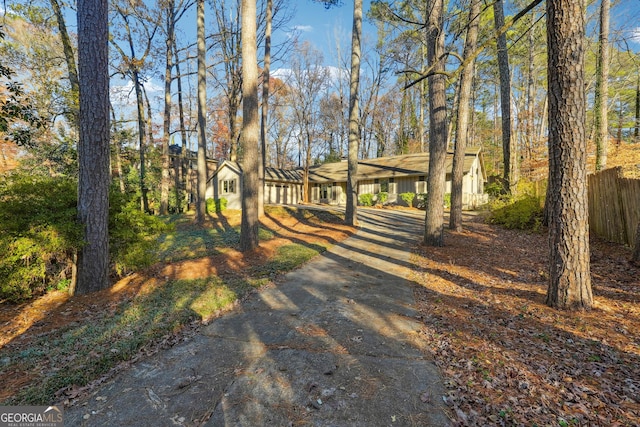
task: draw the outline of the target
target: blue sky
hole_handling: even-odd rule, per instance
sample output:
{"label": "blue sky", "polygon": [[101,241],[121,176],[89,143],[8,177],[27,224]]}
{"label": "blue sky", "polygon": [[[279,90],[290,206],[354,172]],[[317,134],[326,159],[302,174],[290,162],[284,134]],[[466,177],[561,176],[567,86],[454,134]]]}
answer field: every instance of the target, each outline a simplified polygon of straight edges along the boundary
{"label": "blue sky", "polygon": [[[326,65],[337,65],[336,52],[336,42],[340,39],[342,49],[346,49],[346,53],[350,53],[351,34],[353,18],[353,1],[345,0],[342,6],[326,9],[322,4],[309,0],[299,0],[295,2],[296,14],[291,23],[299,32],[301,39],[310,41],[315,47],[323,52]],[[374,29],[364,21],[363,26],[363,33],[375,36]],[[365,16],[370,6],[370,0],[363,0],[363,13]]]}

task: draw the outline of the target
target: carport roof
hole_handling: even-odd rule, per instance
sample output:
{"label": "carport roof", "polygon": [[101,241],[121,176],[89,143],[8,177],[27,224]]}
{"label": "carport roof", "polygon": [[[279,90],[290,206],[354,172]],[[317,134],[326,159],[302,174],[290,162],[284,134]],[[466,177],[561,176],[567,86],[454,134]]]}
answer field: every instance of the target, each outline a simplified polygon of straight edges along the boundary
{"label": "carport roof", "polygon": [[265,167],[265,179],[269,181],[290,182],[302,182],[303,178],[303,170],[299,168],[297,169],[282,169],[269,167]]}
{"label": "carport roof", "polygon": [[[358,165],[357,178],[359,181],[363,180],[381,178],[427,175],[429,167],[429,153],[412,154],[359,160]],[[347,162],[343,161],[336,163],[330,163],[317,166],[310,168],[309,173],[309,180],[313,182],[347,182]],[[471,148],[465,151],[464,172],[466,173],[470,170],[474,160],[480,154],[480,149],[476,148]],[[453,152],[448,152],[446,158],[446,170],[450,172],[453,160]]]}

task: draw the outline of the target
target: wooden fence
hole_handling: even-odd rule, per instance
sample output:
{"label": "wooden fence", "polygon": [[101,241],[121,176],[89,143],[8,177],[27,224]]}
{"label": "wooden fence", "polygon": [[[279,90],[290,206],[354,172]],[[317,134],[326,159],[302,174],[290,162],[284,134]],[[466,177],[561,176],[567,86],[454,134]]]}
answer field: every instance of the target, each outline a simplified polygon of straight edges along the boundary
{"label": "wooden fence", "polygon": [[640,179],[622,178],[622,168],[616,167],[599,172],[588,176],[589,222],[591,232],[600,237],[611,241],[628,245],[634,247],[636,236],[636,230],[640,223]]}

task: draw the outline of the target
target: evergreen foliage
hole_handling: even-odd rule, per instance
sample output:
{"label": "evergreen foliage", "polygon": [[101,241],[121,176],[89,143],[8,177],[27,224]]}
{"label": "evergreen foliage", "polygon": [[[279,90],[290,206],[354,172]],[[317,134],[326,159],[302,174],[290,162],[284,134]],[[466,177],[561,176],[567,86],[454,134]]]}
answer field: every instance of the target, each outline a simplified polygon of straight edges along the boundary
{"label": "evergreen foliage", "polygon": [[377,200],[377,204],[383,205],[387,202],[388,198],[388,193],[386,192],[381,192],[376,195]]}
{"label": "evergreen foliage", "polygon": [[214,212],[218,213],[222,212],[227,209],[228,201],[226,198],[218,198],[216,199],[210,198],[206,200],[207,206],[206,205],[208,214],[209,213],[213,213]]}
{"label": "evergreen foliage", "polygon": [[0,300],[18,301],[43,292],[48,288],[63,286],[70,278],[73,255],[81,243],[81,230],[76,221],[76,184],[72,179],[31,176],[25,175],[11,175],[0,182]]}
{"label": "evergreen foliage", "polygon": [[[64,289],[70,282],[74,256],[82,244],[82,231],[77,219],[77,184],[75,180],[64,177],[50,177],[22,174],[13,174],[0,181],[0,300],[16,302],[41,294],[49,289]],[[158,235],[168,227],[158,218],[141,213],[138,202],[116,191],[111,191],[109,222],[111,265],[114,273],[121,275],[149,265],[155,260],[154,249]]]}
{"label": "evergreen foliage", "polygon": [[417,194],[412,192],[408,192],[406,193],[400,193],[399,195],[402,200],[408,205],[406,206],[412,207],[413,205],[413,200],[415,199],[416,195]]}
{"label": "evergreen foliage", "polygon": [[374,195],[370,193],[363,193],[358,196],[359,205],[364,206],[373,206],[374,202]]}
{"label": "evergreen foliage", "polygon": [[505,197],[497,199],[491,204],[489,222],[502,225],[509,229],[515,229],[536,231],[540,231],[542,224],[544,207],[544,203],[540,198],[530,194],[526,194],[518,198],[509,197]]}

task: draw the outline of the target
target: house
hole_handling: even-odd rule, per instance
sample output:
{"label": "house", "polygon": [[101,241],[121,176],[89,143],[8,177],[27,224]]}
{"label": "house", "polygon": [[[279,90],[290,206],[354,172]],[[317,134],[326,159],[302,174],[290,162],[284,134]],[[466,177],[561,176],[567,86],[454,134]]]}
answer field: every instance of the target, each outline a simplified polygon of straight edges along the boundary
{"label": "house", "polygon": [[212,198],[217,199],[223,198],[227,200],[227,208],[232,209],[241,209],[242,177],[242,172],[239,164],[235,162],[224,160],[211,177],[208,182],[206,193],[206,199]]}
{"label": "house", "polygon": [[[359,160],[357,173],[358,195],[369,193],[375,196],[383,192],[388,194],[387,203],[403,203],[400,194],[405,193],[426,194],[429,159],[429,153],[412,154]],[[312,166],[309,170],[309,202],[316,203],[342,205],[346,204],[347,161]],[[303,169],[279,169],[270,167],[265,169],[265,204],[295,204],[302,201],[303,185]],[[241,209],[242,170],[237,162],[223,161],[213,175],[207,190],[207,198],[226,198],[228,202],[227,207],[233,209]],[[463,207],[474,208],[486,202],[487,197],[484,193],[484,186],[486,179],[481,149],[467,149],[464,159],[463,194]],[[451,193],[451,170],[453,159],[453,152],[448,152],[446,159],[446,168],[447,172],[445,193]]]}
{"label": "house", "polygon": [[[303,177],[301,168],[292,170],[267,167],[265,170],[265,185],[264,202],[270,204],[281,204],[292,205],[302,202],[302,197]],[[207,188],[206,198],[212,198],[216,199],[223,198],[227,199],[227,208],[232,209],[241,209],[242,175],[241,166],[236,162],[225,160],[219,166],[210,179]]]}
{"label": "house", "polygon": [[[358,186],[357,191],[358,195],[369,193],[375,195],[384,192],[388,194],[387,202],[403,204],[399,194],[406,193],[424,194],[427,190],[427,179],[429,163],[429,153],[424,153],[411,154],[359,160],[357,174]],[[346,200],[347,162],[339,162],[320,165],[309,169],[310,201],[314,203],[344,204]],[[484,184],[486,179],[481,150],[476,148],[467,150],[464,157],[463,196],[463,206],[473,208],[486,202],[486,194],[484,194]],[[446,168],[447,172],[445,193],[451,193],[451,172],[453,160],[453,152],[448,152],[446,159]]]}
{"label": "house", "polygon": [[302,202],[303,186],[303,170],[300,168],[291,170],[268,167],[265,170],[265,183],[264,202],[268,204],[296,204]]}

